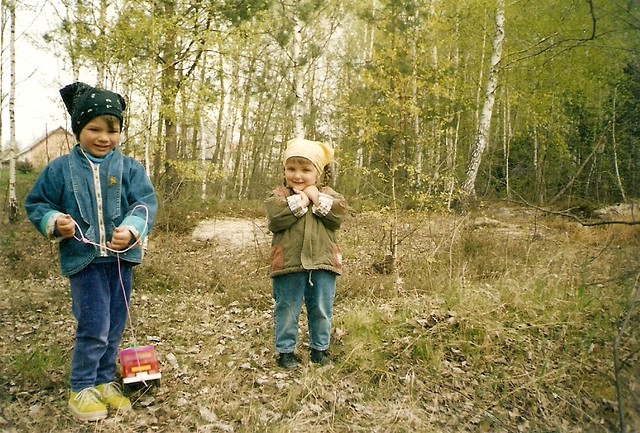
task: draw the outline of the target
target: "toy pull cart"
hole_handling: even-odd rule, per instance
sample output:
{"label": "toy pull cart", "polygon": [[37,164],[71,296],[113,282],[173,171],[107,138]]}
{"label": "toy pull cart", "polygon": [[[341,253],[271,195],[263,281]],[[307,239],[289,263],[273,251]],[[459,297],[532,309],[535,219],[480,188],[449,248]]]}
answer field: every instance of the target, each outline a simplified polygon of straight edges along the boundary
{"label": "toy pull cart", "polygon": [[153,385],[159,385],[161,375],[158,362],[155,351],[154,346],[138,346],[125,349],[120,351],[119,356],[120,363],[122,367],[122,376],[123,384],[127,389],[140,383],[145,387],[149,387]]}

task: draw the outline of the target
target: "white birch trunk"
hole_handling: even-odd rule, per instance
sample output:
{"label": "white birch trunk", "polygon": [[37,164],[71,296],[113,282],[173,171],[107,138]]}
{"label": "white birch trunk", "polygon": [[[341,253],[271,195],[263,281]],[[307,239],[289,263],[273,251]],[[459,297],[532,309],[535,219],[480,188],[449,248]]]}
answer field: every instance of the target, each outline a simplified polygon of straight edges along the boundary
{"label": "white birch trunk", "polygon": [[[5,150],[5,144],[3,138],[3,124],[2,117],[0,114],[0,153]],[[6,17],[8,12],[6,7],[0,7],[0,22],[6,22]],[[4,97],[2,96],[5,92],[4,91],[4,85],[2,84],[2,80],[0,80],[0,103],[4,103]],[[5,46],[5,37],[4,32],[0,32],[0,46]],[[4,76],[4,62],[0,61],[0,77]],[[0,164],[0,172],[2,171],[2,167]],[[8,144],[6,148],[8,151]]]}
{"label": "white birch trunk", "polygon": [[[200,138],[199,142],[201,151],[200,155],[202,183],[201,184],[201,200],[203,203],[206,199],[207,193],[207,176],[206,153],[208,139],[205,135],[205,127],[203,117],[200,113],[202,109],[198,109],[198,114],[195,119],[199,123]],[[199,79],[200,85],[204,85],[205,82],[208,59],[207,51],[204,51],[202,58],[202,62],[201,73]]]}
{"label": "white birch trunk", "polygon": [[[365,25],[365,29],[363,37],[364,46],[367,46],[367,50],[364,54],[364,60],[368,61],[373,56],[374,44],[374,27],[368,24]],[[357,168],[362,168],[363,166],[364,148],[361,143],[361,141],[358,142],[358,147],[356,151],[356,159],[355,163]],[[376,17],[376,12],[377,4],[376,0],[372,0],[371,10],[372,17]],[[358,187],[357,192],[359,191],[359,185]]]}
{"label": "white birch trunk", "polygon": [[[416,172],[416,176],[415,180],[417,185],[421,185],[423,165],[423,148],[422,141],[417,139],[420,137],[420,120],[418,110],[414,110],[414,113],[412,117],[412,124],[414,137],[414,141],[416,148],[416,164],[415,168]],[[417,74],[417,43],[414,37],[412,41],[411,52],[413,65],[412,76],[412,103],[414,107],[418,107]]]}
{"label": "white birch trunk", "polygon": [[[455,119],[455,127],[448,125],[445,134],[446,164],[448,172],[447,181],[447,209],[450,209],[453,201],[453,196],[456,184],[454,175],[456,167],[458,151],[459,135],[461,120],[461,113],[457,110],[450,113]],[[449,92],[453,101],[457,98],[457,85],[458,79],[457,77],[460,73],[460,48],[457,41],[453,50],[450,55],[454,68],[456,76]],[[456,18],[455,27],[455,34],[459,34],[460,22]]]}
{"label": "white birch trunk", "polygon": [[[202,171],[201,196],[201,201],[204,202],[206,201],[207,193],[207,176],[206,153],[206,145],[207,141],[204,136],[201,139],[201,155],[200,155]],[[201,127],[200,125],[201,131],[205,131],[204,119],[202,118],[200,119]]]}
{"label": "white birch trunk", "polygon": [[510,119],[510,106],[508,98],[508,94],[505,94],[505,100],[503,114],[503,150],[504,158],[505,180],[505,187],[506,191],[507,199],[511,200],[510,179],[509,161],[510,153],[510,143],[512,134],[511,130]]}
{"label": "white birch trunk", "polygon": [[504,7],[505,3],[504,0],[496,0],[495,31],[490,68],[487,78],[484,103],[480,117],[475,142],[471,152],[469,163],[466,172],[466,179],[463,185],[463,191],[467,196],[471,196],[475,195],[475,183],[482,157],[487,146],[494,104],[499,72],[498,65],[501,59],[503,43],[505,35],[504,24],[505,20]]}
{"label": "white birch trunk", "polygon": [[[73,78],[73,82],[76,82],[80,80],[80,63],[78,60],[79,50],[78,46],[80,41],[79,32],[77,28],[79,23],[76,22],[73,28],[72,33],[70,44],[69,48],[71,52],[70,59]],[[71,8],[67,7],[67,19],[71,22],[77,21],[80,19],[82,12],[82,6],[81,2],[76,2],[75,16],[70,15],[70,9]]]}
{"label": "white birch trunk", "polygon": [[295,136],[299,138],[304,138],[305,135],[303,119],[304,113],[304,96],[303,77],[301,63],[301,37],[302,27],[298,18],[294,16],[293,43],[293,63],[294,61],[293,76],[296,101],[294,109],[294,118],[295,122],[294,129]]}
{"label": "white birch trunk", "polygon": [[[102,53],[97,53],[101,58],[96,62],[97,82],[97,87],[110,88],[106,83],[106,61],[106,52],[103,51]],[[105,30],[107,26],[107,9],[108,5],[106,0],[101,0],[100,3],[98,21],[98,37],[106,39],[106,34]]]}
{"label": "white birch trunk", "polygon": [[15,88],[16,84],[15,63],[15,39],[16,23],[15,0],[11,0],[9,5],[11,17],[10,40],[10,87],[9,106],[10,128],[10,158],[9,181],[9,221],[13,222],[17,221],[16,175],[16,159],[17,153],[15,131]]}
{"label": "white birch trunk", "polygon": [[617,152],[616,126],[616,116],[617,88],[614,94],[613,103],[612,136],[612,141],[614,161],[614,165],[617,183],[621,193],[623,202],[626,204],[627,200],[624,188],[622,182],[619,170],[619,166]]}
{"label": "white birch trunk", "polygon": [[[424,155],[425,151],[424,140],[417,140],[416,157],[416,181],[417,185],[422,185],[422,175],[424,167]],[[416,41],[414,38],[412,48],[413,63],[412,91],[414,104],[417,108],[417,62]],[[436,30],[430,29],[430,37],[434,42],[431,50],[433,70],[438,70],[438,46],[436,40],[433,36]],[[431,0],[429,6],[428,21],[429,25],[435,27],[437,17],[435,7],[437,0]],[[419,112],[416,109],[413,120],[413,131],[416,138],[421,136]],[[433,174],[434,178],[439,178],[438,162],[432,157],[427,163],[431,163],[435,170]],[[440,125],[434,124],[433,129],[434,139],[439,135],[438,130]],[[435,101],[436,107],[439,103],[437,95]],[[416,8],[416,15],[418,12],[418,8]]]}

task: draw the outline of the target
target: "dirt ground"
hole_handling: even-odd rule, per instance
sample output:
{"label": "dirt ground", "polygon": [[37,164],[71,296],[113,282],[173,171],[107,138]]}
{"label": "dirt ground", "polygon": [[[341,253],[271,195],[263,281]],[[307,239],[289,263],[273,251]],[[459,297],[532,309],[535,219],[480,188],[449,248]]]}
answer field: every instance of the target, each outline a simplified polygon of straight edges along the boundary
{"label": "dirt ground", "polygon": [[[250,329],[266,331],[271,325],[262,318],[270,315],[267,295],[262,296],[263,310],[242,307],[238,301],[223,305],[197,287],[191,295],[200,296],[194,303],[184,302],[182,290],[159,294],[137,292],[132,296],[131,311],[132,320],[124,341],[155,345],[163,376],[159,384],[143,394],[134,393],[135,405],[143,409],[132,415],[119,414],[99,423],[84,426],[71,418],[66,408],[68,367],[75,323],[70,313],[67,280],[57,275],[56,247],[40,239],[27,226],[26,250],[6,253],[16,267],[30,254],[36,266],[30,270],[15,270],[20,279],[0,278],[0,351],[2,363],[7,367],[9,352],[15,356],[18,345],[24,358],[17,351],[18,362],[30,365],[36,370],[46,366],[46,371],[27,372],[25,377],[14,377],[0,387],[0,432],[131,431],[197,431],[192,427],[184,427],[172,422],[173,427],[161,427],[168,418],[179,418],[182,406],[194,404],[191,400],[209,391],[208,387],[196,381],[185,358],[203,366],[209,366],[208,358],[225,354],[228,345]],[[199,265],[189,269],[189,263],[207,263],[212,257],[233,259],[235,269],[241,272],[248,263],[241,258],[251,248],[268,248],[269,237],[263,221],[246,219],[217,219],[202,221],[192,233],[191,240],[171,240],[171,242],[190,243],[188,254],[201,256],[185,265],[169,260],[176,269],[170,276],[181,274],[189,279],[189,273],[199,269]],[[208,425],[203,431],[234,431],[232,427],[216,420],[213,410],[206,405],[195,405]],[[250,371],[250,359],[234,360],[235,355],[230,355],[225,367]],[[149,242],[147,260],[162,248],[162,239],[155,238]],[[205,354],[206,346],[211,346],[212,329],[225,329],[223,336],[217,333],[213,351]],[[191,391],[175,394],[169,390],[176,383],[186,383]],[[181,340],[179,344],[171,344],[168,335]],[[260,323],[247,323],[252,316]],[[161,404],[170,399],[172,404]],[[269,284],[263,275],[263,284]],[[264,385],[270,380],[262,379]]]}
{"label": "dirt ground", "polygon": [[263,247],[269,243],[271,238],[267,228],[265,219],[222,218],[224,219],[210,219],[202,221],[198,224],[192,235],[193,238],[200,241],[212,241],[217,242],[220,246],[221,250],[228,249],[243,249],[256,246]]}
{"label": "dirt ground", "polygon": [[[0,272],[0,433],[45,432],[167,432],[506,432],[610,432],[617,426],[615,391],[608,383],[605,392],[590,396],[591,385],[611,373],[610,342],[591,337],[598,329],[572,329],[573,324],[560,321],[538,326],[530,322],[536,311],[517,313],[532,316],[494,329],[504,352],[466,360],[459,346],[473,337],[461,325],[487,327],[486,319],[447,309],[441,295],[429,289],[422,293],[406,291],[397,275],[375,275],[371,264],[383,254],[388,227],[375,219],[356,217],[345,226],[347,276],[340,277],[332,350],[338,362],[323,369],[310,365],[305,347],[306,322],[300,324],[302,368],[292,373],[276,367],[272,347],[272,302],[268,272],[269,236],[263,219],[220,218],[202,221],[186,235],[158,232],[150,239],[145,263],[136,269],[131,307],[131,325],[125,332],[125,343],[153,344],[162,368],[160,386],[132,395],[135,410],[127,414],[113,414],[99,423],[78,423],[67,410],[69,362],[75,324],[70,313],[67,280],[58,275],[55,248],[36,236],[26,224],[2,240]],[[403,244],[407,264],[398,273],[412,274],[410,267],[434,262],[434,254],[443,250],[445,258],[453,254],[447,244],[463,226],[472,233],[487,233],[510,242],[540,242],[549,253],[548,271],[550,275],[569,261],[559,258],[558,246],[601,261],[612,247],[573,225],[537,221],[530,211],[516,218],[507,209],[477,216],[412,221],[399,230],[416,238]],[[432,349],[418,345],[428,335],[444,356],[440,371],[414,357]],[[570,331],[595,340],[580,360],[562,343]],[[509,364],[509,355],[523,353],[522,366]],[[382,323],[388,327],[389,337],[374,335]],[[412,281],[428,285],[430,276],[416,276]],[[482,287],[491,296],[491,274]],[[468,255],[476,254],[474,244],[467,245]],[[488,312],[507,308],[499,303]],[[601,359],[588,358],[601,350]],[[398,323],[396,316],[409,315]]]}

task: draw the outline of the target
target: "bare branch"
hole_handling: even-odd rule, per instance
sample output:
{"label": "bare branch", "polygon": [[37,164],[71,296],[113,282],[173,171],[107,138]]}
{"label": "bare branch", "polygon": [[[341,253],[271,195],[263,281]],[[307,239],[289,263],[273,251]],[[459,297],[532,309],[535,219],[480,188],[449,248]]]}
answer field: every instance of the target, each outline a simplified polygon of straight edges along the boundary
{"label": "bare branch", "polygon": [[583,226],[588,227],[598,226],[605,225],[640,225],[640,221],[624,221],[620,220],[600,221],[594,221],[590,222],[582,220],[581,218],[571,213],[570,209],[562,211],[556,211],[544,208],[530,203],[520,197],[520,200],[508,200],[508,202],[520,204],[524,204],[529,207],[535,209],[539,211],[547,214],[556,215],[569,218],[574,220]]}

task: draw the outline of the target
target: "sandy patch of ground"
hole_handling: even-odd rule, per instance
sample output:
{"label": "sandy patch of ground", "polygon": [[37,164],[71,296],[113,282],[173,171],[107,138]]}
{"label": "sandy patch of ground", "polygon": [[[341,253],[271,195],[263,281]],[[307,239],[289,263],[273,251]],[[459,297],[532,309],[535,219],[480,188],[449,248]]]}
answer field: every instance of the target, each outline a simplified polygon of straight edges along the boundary
{"label": "sandy patch of ground", "polygon": [[252,219],[224,218],[222,219],[205,220],[200,222],[192,234],[192,238],[201,241],[214,241],[226,248],[235,249],[241,249],[250,246],[261,246],[268,245],[271,239],[271,235],[267,228],[266,220],[262,219]]}

